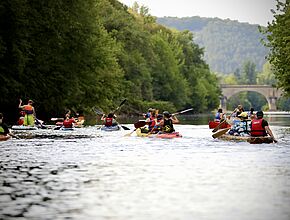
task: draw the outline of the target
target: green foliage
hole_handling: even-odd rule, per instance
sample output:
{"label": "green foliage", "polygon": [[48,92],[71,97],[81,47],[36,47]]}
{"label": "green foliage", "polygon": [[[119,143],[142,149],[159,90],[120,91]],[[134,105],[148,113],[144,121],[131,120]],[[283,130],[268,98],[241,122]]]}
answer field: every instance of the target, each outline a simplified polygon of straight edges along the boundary
{"label": "green foliage", "polygon": [[263,36],[258,29],[258,25],[253,25],[246,23],[240,23],[237,21],[232,21],[228,19],[224,20],[216,18],[203,18],[197,16],[193,17],[182,18],[170,17],[157,18],[157,22],[171,28],[174,28],[181,31],[188,30],[195,34],[194,41],[201,47],[205,47],[205,59],[209,65],[211,70],[215,72],[219,72],[228,74],[234,72],[237,68],[241,69],[244,62],[251,60],[256,66],[259,71],[261,70],[263,65],[265,62],[265,57],[268,53],[268,49],[261,44],[260,40]]}
{"label": "green foliage", "polygon": [[243,64],[243,70],[241,78],[241,84],[253,85],[256,84],[257,73],[255,69],[255,64],[253,62],[249,61],[248,61]]}
{"label": "green foliage", "polygon": [[257,84],[264,85],[273,85],[275,88],[275,86],[277,83],[277,81],[274,74],[273,68],[272,68],[270,63],[268,62],[266,62],[263,67],[263,71],[262,72],[257,74]]}
{"label": "green foliage", "polygon": [[268,40],[264,44],[270,48],[270,54],[268,58],[271,64],[273,64],[274,73],[278,81],[278,86],[283,88],[285,92],[289,97],[290,93],[290,68],[289,64],[290,58],[290,29],[288,28],[290,25],[290,1],[288,0],[285,1],[277,0],[277,6],[276,11],[272,10],[275,20],[269,23],[267,28],[265,30],[261,29],[261,32],[265,34]]}
{"label": "green foliage", "polygon": [[280,97],[282,98],[278,99],[277,104],[277,108],[279,108],[281,110],[286,111],[290,111],[290,98],[286,97]]}
{"label": "green foliage", "polygon": [[[126,97],[129,105],[143,111],[149,106],[165,110],[173,111],[191,106],[197,111],[207,111],[218,106],[219,91],[216,76],[210,72],[208,66],[203,59],[203,50],[192,41],[193,35],[186,31],[182,32],[171,30],[156,23],[155,18],[148,13],[148,8],[136,5],[131,10],[116,0],[91,0],[85,1],[77,0],[68,2],[63,0],[53,1],[38,1],[2,0],[0,4],[0,76],[1,84],[0,111],[4,111],[6,118],[17,118],[18,98],[34,100],[38,117],[45,119],[63,114],[66,109],[90,111],[94,106],[100,107],[106,112],[116,108],[120,101]],[[122,108],[126,114],[129,109]]]}

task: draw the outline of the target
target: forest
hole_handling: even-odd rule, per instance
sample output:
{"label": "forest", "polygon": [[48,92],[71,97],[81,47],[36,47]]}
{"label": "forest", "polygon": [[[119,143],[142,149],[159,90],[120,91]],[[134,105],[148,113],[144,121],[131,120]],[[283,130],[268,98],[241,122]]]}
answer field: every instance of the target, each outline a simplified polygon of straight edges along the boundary
{"label": "forest", "polygon": [[[273,9],[275,20],[267,27],[240,22],[227,19],[211,18],[205,18],[197,16],[180,18],[174,17],[165,17],[157,18],[157,22],[168,27],[176,29],[180,31],[187,30],[191,31],[194,36],[193,41],[205,50],[205,60],[209,65],[211,70],[217,74],[219,83],[224,84],[246,84],[271,85],[282,88],[285,92],[285,96],[278,100],[277,107],[279,110],[290,111],[289,86],[289,66],[286,61],[289,54],[289,47],[286,40],[289,35],[289,30],[284,28],[289,20],[289,1],[285,4],[278,1],[277,6],[280,12],[276,13]],[[234,109],[238,104],[242,104],[247,110],[253,107],[256,109],[268,110],[268,103],[263,95],[253,92],[243,92],[232,97],[228,103],[227,109]]]}
{"label": "forest", "polygon": [[256,66],[257,71],[261,71],[266,61],[266,57],[270,50],[262,44],[261,40],[267,38],[259,30],[259,28],[266,29],[257,25],[235,21],[229,19],[209,18],[205,18],[197,16],[192,17],[186,17],[182,18],[172,17],[162,17],[157,19],[157,22],[168,27],[177,29],[181,31],[188,30],[194,34],[194,42],[198,44],[200,47],[205,48],[205,60],[209,65],[211,70],[215,72],[227,74],[232,73],[237,69],[242,69],[245,62],[249,61],[253,62]]}
{"label": "forest", "polygon": [[209,65],[205,62],[203,49],[193,42],[193,34],[189,31],[180,31],[172,30],[157,23],[155,18],[148,13],[149,9],[136,3],[131,9],[115,0],[103,0],[45,1],[1,0],[0,5],[0,78],[1,84],[0,110],[5,116],[8,121],[15,121],[19,112],[18,105],[20,97],[25,103],[29,99],[33,99],[38,117],[45,120],[55,116],[63,116],[64,112],[69,109],[91,113],[93,108],[99,106],[105,113],[117,107],[122,100],[127,99],[127,103],[122,108],[120,114],[126,114],[146,111],[150,107],[172,111],[193,107],[195,112],[206,112],[218,107],[220,92],[217,76],[210,72]]}

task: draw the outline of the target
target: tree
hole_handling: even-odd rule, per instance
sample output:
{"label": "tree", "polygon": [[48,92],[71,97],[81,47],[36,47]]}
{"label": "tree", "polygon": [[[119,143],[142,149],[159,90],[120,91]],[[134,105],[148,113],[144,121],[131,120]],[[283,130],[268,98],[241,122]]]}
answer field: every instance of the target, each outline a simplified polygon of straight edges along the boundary
{"label": "tree", "polygon": [[273,72],[273,69],[270,63],[268,62],[266,62],[263,66],[263,70],[262,72],[257,74],[257,84],[264,85],[270,85],[275,86],[277,82],[277,81]]}
{"label": "tree", "polygon": [[290,96],[290,64],[289,66],[290,60],[290,28],[286,28],[290,26],[290,0],[283,1],[277,0],[277,4],[276,11],[272,10],[275,19],[271,23],[270,22],[265,30],[260,27],[260,31],[266,35],[268,41],[264,41],[264,44],[270,48],[270,53],[268,59],[273,66],[275,76],[278,80],[278,86],[283,88],[286,94]]}
{"label": "tree", "polygon": [[250,61],[246,61],[248,62],[245,62],[243,66],[242,79],[241,78],[242,82],[240,83],[244,84],[248,84],[252,85],[256,84],[256,79],[257,73],[255,69],[256,65],[252,62]]}

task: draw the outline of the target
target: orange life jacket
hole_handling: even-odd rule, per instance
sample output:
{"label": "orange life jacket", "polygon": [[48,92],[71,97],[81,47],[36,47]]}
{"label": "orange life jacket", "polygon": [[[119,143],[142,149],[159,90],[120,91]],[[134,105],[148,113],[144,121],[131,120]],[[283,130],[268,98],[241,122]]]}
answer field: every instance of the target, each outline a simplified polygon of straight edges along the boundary
{"label": "orange life jacket", "polygon": [[24,105],[23,111],[24,110],[26,114],[33,114],[33,107],[30,105]]}

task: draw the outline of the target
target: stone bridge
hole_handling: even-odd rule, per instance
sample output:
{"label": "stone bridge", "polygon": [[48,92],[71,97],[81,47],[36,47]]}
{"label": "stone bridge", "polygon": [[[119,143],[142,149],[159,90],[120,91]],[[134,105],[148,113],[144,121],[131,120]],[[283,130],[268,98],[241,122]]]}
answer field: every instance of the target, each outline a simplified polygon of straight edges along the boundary
{"label": "stone bridge", "polygon": [[265,97],[268,103],[269,107],[269,111],[276,111],[277,109],[276,103],[279,97],[280,98],[281,97],[283,93],[281,89],[278,89],[273,87],[269,85],[230,85],[222,84],[221,86],[222,96],[220,100],[220,105],[225,111],[226,109],[227,100],[232,96],[240,92],[249,91],[257,92]]}

